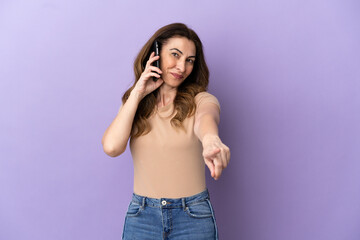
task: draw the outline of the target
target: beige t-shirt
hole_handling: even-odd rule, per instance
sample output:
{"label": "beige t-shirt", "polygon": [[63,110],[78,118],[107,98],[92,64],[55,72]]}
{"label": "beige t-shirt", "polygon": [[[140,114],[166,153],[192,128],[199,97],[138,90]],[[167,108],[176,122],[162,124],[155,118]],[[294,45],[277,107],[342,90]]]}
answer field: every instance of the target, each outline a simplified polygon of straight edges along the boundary
{"label": "beige t-shirt", "polygon": [[[134,169],[134,193],[143,196],[154,198],[177,198],[190,196],[206,190],[205,173],[205,164],[202,155],[202,144],[194,132],[194,125],[195,115],[187,118],[182,122],[186,131],[172,127],[170,120],[174,115],[173,111],[174,107],[173,102],[163,107],[157,109],[156,113],[151,116],[148,120],[152,130],[147,134],[130,140],[130,147],[133,159]],[[195,96],[195,102],[197,107],[204,103],[210,102],[216,104],[220,110],[220,105],[216,97],[207,92],[201,92]]]}

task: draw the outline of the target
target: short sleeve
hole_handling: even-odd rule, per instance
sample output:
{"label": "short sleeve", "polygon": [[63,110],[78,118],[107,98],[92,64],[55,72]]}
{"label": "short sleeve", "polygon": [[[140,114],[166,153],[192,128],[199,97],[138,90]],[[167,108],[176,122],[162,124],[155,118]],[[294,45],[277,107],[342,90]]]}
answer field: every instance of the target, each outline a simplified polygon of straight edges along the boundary
{"label": "short sleeve", "polygon": [[219,110],[220,110],[220,104],[217,98],[213,95],[207,92],[199,92],[195,97],[195,102],[198,109],[202,104],[207,103],[213,103],[218,106]]}

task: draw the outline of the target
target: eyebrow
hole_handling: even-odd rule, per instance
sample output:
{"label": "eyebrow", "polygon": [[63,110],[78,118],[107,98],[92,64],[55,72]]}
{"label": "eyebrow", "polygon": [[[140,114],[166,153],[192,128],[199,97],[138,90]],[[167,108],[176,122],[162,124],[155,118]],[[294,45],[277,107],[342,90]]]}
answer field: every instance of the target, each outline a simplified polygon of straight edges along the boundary
{"label": "eyebrow", "polygon": [[[176,50],[182,54],[183,54],[180,50],[176,48],[173,48],[169,50]],[[196,56],[189,56],[189,58],[194,57],[192,58],[196,58]]]}

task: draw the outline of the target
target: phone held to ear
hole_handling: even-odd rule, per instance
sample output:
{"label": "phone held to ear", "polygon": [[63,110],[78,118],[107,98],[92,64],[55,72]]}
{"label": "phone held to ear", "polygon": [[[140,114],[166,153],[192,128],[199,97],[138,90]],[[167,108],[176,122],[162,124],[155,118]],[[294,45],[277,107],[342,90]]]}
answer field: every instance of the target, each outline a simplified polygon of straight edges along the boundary
{"label": "phone held to ear", "polygon": [[[159,56],[160,54],[160,49],[159,42],[155,40],[153,45],[153,49],[151,49],[155,52],[155,56]],[[152,66],[156,66],[156,67],[160,68],[160,59],[157,60],[152,63]],[[156,81],[159,79],[155,77],[153,77],[153,81],[157,82]],[[153,72],[160,74],[158,72],[152,71]]]}

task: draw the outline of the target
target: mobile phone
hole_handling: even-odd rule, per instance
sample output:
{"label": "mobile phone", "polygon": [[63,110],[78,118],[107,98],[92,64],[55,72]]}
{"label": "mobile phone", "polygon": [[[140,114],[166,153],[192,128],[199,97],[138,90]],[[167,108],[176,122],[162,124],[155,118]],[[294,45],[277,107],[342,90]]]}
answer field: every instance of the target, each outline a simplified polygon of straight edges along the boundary
{"label": "mobile phone", "polygon": [[[158,41],[156,39],[153,44],[152,52],[153,51],[155,52],[155,56],[159,56],[160,54],[160,45]],[[160,59],[157,60],[152,63],[152,66],[156,66],[156,67],[160,68]],[[157,81],[158,79],[159,78],[153,77],[153,81]],[[156,72],[156,73],[160,74],[157,72]],[[154,72],[156,71],[151,71]]]}

